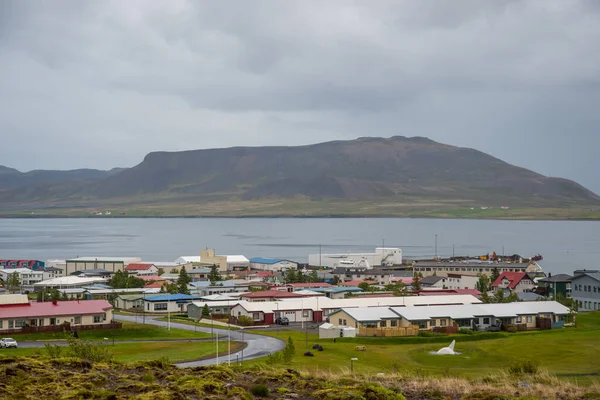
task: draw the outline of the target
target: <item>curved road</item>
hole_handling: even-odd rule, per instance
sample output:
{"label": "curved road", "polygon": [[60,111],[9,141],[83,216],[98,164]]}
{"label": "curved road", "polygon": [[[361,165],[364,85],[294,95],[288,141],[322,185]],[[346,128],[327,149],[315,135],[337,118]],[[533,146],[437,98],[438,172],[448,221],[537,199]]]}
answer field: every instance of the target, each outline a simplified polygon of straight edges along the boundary
{"label": "curved road", "polygon": [[[236,353],[232,353],[230,358],[232,362],[260,358],[282,350],[285,346],[285,342],[276,338],[255,334],[247,333],[243,330],[231,330],[214,328],[213,332],[219,335],[220,339],[230,333],[232,341],[245,342],[247,345],[244,349]],[[213,358],[204,360],[176,363],[175,365],[182,368],[191,367],[212,365],[217,364],[217,358]],[[211,333],[211,328],[182,324],[181,323],[171,322],[171,327],[186,330],[195,330],[207,333]],[[164,321],[159,321],[152,317],[146,316],[146,323],[149,324],[163,327],[167,327],[168,323]],[[120,321],[136,322],[135,316],[130,316],[115,314],[113,318]],[[227,363],[228,357],[227,355],[219,357],[219,364]]]}

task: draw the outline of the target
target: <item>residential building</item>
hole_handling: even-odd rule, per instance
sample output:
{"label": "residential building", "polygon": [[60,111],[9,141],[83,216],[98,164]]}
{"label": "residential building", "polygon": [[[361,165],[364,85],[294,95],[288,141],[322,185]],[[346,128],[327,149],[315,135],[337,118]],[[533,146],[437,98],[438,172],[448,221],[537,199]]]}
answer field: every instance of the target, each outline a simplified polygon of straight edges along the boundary
{"label": "residential building", "polygon": [[443,276],[428,276],[421,279],[420,280],[420,285],[424,288],[426,288],[447,289],[447,285],[446,285],[448,278],[449,277]]}
{"label": "residential building", "polygon": [[533,280],[529,276],[526,272],[504,272],[490,285],[496,290],[504,290],[517,293],[522,292],[530,292],[535,288],[535,284]]}
{"label": "residential building", "polygon": [[596,270],[576,270],[571,281],[572,298],[577,301],[578,307],[578,311],[592,311],[600,309],[600,271]]}
{"label": "residential building", "polygon": [[144,311],[144,299],[147,295],[138,293],[136,294],[120,294],[115,298],[114,303],[115,308],[120,309],[130,310],[137,311]]}
{"label": "residential building", "polygon": [[384,286],[392,283],[394,276],[393,272],[380,268],[373,268],[369,269],[363,268],[337,268],[332,271],[332,275],[337,276],[341,283],[358,280],[363,281],[365,280],[374,281],[374,284]]}
{"label": "residential building", "polygon": [[444,283],[447,289],[476,289],[479,278],[478,276],[473,274],[451,273],[446,273],[446,281],[442,283]]}
{"label": "residential building", "polygon": [[35,283],[33,286],[35,291],[43,290],[75,288],[81,288],[92,285],[96,283],[104,283],[108,281],[106,278],[92,277],[65,276],[65,277],[51,279]]}
{"label": "residential building", "polygon": [[314,292],[320,293],[331,299],[341,299],[345,298],[349,294],[355,294],[363,292],[361,288],[354,286],[332,286],[334,287],[320,288],[316,288],[310,289]]}
{"label": "residential building", "polygon": [[183,267],[185,267],[187,271],[193,268],[192,262],[187,262],[185,259],[188,257],[179,257],[176,261],[172,262],[162,261],[144,261],[144,263],[149,263],[155,265],[158,269],[163,271],[165,273],[170,273],[175,270],[178,272]]}
{"label": "residential building", "polygon": [[[298,292],[293,292],[274,290],[264,290],[266,291],[261,291],[245,293],[240,295],[240,299],[249,301],[250,302],[257,302],[276,301],[278,300],[296,298],[311,297],[315,296],[313,294],[309,294],[308,296],[301,294]],[[321,294],[317,294],[317,296],[324,296]]]}
{"label": "residential building", "polygon": [[19,278],[20,285],[25,288],[28,288],[39,282],[43,281],[44,275],[43,271],[34,271],[28,268],[11,268],[9,269],[0,269],[0,281],[4,282],[8,281],[10,275],[17,274]]}
{"label": "residential building", "polygon": [[205,281],[209,279],[209,275],[211,272],[211,268],[205,267],[197,267],[188,271],[186,268],[186,270],[188,274],[192,279],[194,281]]}
{"label": "residential building", "polygon": [[549,276],[545,278],[537,280],[538,288],[539,289],[543,288],[545,290],[538,290],[538,293],[542,294],[546,296],[556,297],[557,295],[561,295],[565,298],[571,298],[572,294],[571,286],[571,282],[572,276],[565,274],[559,274],[555,275],[549,274]]}
{"label": "residential building", "polygon": [[146,275],[158,275],[158,268],[154,264],[148,263],[132,263],[127,265],[124,269],[127,273],[132,274],[139,276]]}
{"label": "residential building", "polygon": [[202,311],[205,305],[208,307],[212,317],[223,317],[227,318],[230,314],[231,308],[241,302],[239,300],[229,299],[231,300],[207,301],[195,301],[189,304],[187,309],[188,317],[193,319],[198,320],[202,319]]}
{"label": "residential building", "polygon": [[296,262],[284,259],[268,258],[258,257],[254,257],[249,260],[251,269],[276,272],[285,271],[292,269],[298,269],[298,263]]}
{"label": "residential building", "polygon": [[[112,305],[105,300],[60,301],[56,302],[30,302],[25,295],[19,298],[7,299],[9,301],[0,301],[0,330],[3,334],[16,333],[20,330],[27,331],[34,331],[43,329],[45,331],[54,330],[50,327],[56,327],[57,331],[63,329],[63,324],[68,323],[73,329],[89,327],[99,325],[105,325],[112,322]],[[106,328],[112,327],[107,325]]]}
{"label": "residential building", "polygon": [[43,269],[45,266],[45,262],[38,260],[9,260],[5,259],[0,261],[0,269],[28,268],[35,271]]}
{"label": "residential building", "polygon": [[402,250],[399,248],[383,248],[376,248],[374,253],[352,253],[324,254],[318,253],[309,255],[308,264],[312,266],[332,268],[347,268],[345,267],[355,268],[361,266],[368,268],[376,267],[402,265]]}
{"label": "residential building", "polygon": [[53,279],[56,278],[64,276],[64,269],[56,267],[50,266],[46,266],[46,267],[42,269],[43,275],[43,280]]}
{"label": "residential building", "polygon": [[421,273],[423,277],[435,275],[438,276],[444,276],[450,273],[470,273],[474,276],[481,274],[491,275],[495,268],[499,273],[508,272],[522,272],[537,273],[541,271],[541,267],[536,262],[526,263],[515,263],[488,261],[482,261],[474,260],[450,262],[437,261],[422,261],[414,262],[412,268],[415,273]]}
{"label": "residential building", "polygon": [[65,275],[71,275],[73,272],[85,270],[102,269],[113,272],[123,271],[126,266],[132,263],[137,263],[141,261],[141,258],[131,257],[79,257],[66,260],[66,264]]}
{"label": "residential building", "polygon": [[144,311],[151,313],[165,313],[169,312],[182,313],[187,313],[187,307],[192,301],[199,300],[199,297],[185,294],[166,294],[162,295],[159,295],[147,297],[143,300],[144,304]]}

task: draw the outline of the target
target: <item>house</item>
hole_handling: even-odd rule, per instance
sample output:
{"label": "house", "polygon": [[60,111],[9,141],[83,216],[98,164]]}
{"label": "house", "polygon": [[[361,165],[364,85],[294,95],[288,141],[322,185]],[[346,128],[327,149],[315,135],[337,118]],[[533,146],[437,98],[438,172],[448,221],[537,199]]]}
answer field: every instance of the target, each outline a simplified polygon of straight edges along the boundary
{"label": "house", "polygon": [[[332,287],[330,284],[322,282],[314,282],[312,283],[293,283],[287,284],[283,286],[284,290],[291,291],[295,291],[309,289],[321,288],[325,288]],[[275,290],[281,290],[282,287],[279,287]]]}
{"label": "house", "polygon": [[[231,308],[231,316],[235,324],[240,316],[248,317],[253,319],[255,325],[269,325],[274,324],[275,319],[279,317],[287,317],[291,323],[296,322],[307,322],[322,321],[322,311],[316,310],[315,301],[316,298],[308,298],[301,301],[296,300],[269,302],[240,302]],[[275,303],[275,308],[271,305]]]}
{"label": "house", "polygon": [[154,264],[148,263],[131,263],[124,268],[125,271],[131,274],[137,275],[138,277],[144,275],[158,275],[158,268]]}
{"label": "house", "polygon": [[410,293],[419,296],[429,296],[450,295],[471,295],[477,297],[481,296],[481,292],[475,289],[442,289],[428,288],[424,288],[421,290],[416,290],[410,291]]}
{"label": "house", "polygon": [[205,281],[209,279],[209,275],[211,272],[211,268],[203,267],[197,267],[188,271],[186,270],[188,274],[192,279],[194,281]]}
{"label": "house", "polygon": [[160,284],[167,283],[173,283],[173,281],[165,279],[163,276],[155,275],[138,275],[135,277],[143,280],[147,283],[149,284],[154,283],[162,283]]}
{"label": "house", "polygon": [[56,278],[64,276],[64,270],[60,268],[51,266],[46,266],[41,270],[43,273],[43,280],[53,279]]}
{"label": "house", "polygon": [[395,274],[389,270],[381,268],[365,268],[347,267],[349,268],[341,267],[342,268],[337,268],[332,271],[332,276],[337,276],[340,282],[342,283],[350,281],[363,280],[369,280],[373,281],[377,284],[383,286],[390,284]]}
{"label": "house", "polygon": [[95,283],[103,283],[107,282],[107,278],[92,277],[64,276],[66,277],[56,278],[39,282],[34,284],[34,290],[37,291],[42,290],[74,288],[80,288],[91,285]]}
{"label": "house", "polygon": [[146,296],[147,295],[138,293],[136,294],[120,294],[115,298],[114,303],[115,308],[120,309],[140,311],[143,311],[143,307],[144,305],[143,301]]}
{"label": "house", "polygon": [[515,293],[532,291],[534,289],[535,285],[534,281],[532,280],[526,272],[502,272],[498,278],[493,282],[491,286],[496,290],[507,290],[511,292],[517,292]]}
{"label": "house", "polygon": [[537,292],[542,295],[556,297],[558,294],[565,298],[572,298],[571,282],[572,276],[567,274],[559,274],[555,275],[549,274],[549,276],[541,279],[537,280],[538,288]]}
{"label": "house", "polygon": [[223,317],[227,318],[230,314],[231,308],[241,302],[239,300],[231,299],[226,300],[210,301],[195,301],[189,304],[187,309],[188,317],[193,319],[198,320],[202,319],[202,311],[205,306],[208,307],[212,317],[222,318]]}
{"label": "house", "polygon": [[71,259],[67,259],[66,264],[65,275],[71,275],[73,272],[85,270],[103,269],[112,272],[123,271],[125,267],[131,263],[137,263],[141,261],[141,258],[131,257],[79,257]]}
{"label": "house", "polygon": [[292,269],[298,269],[298,263],[296,262],[284,259],[268,258],[258,257],[254,257],[249,260],[251,269],[276,272],[285,271]]}
{"label": "house", "polygon": [[358,287],[361,283],[366,283],[370,285],[377,285],[376,281],[370,280],[363,280],[358,279],[350,281],[342,282],[341,282],[336,286],[339,287]]}
{"label": "house", "polygon": [[329,298],[334,299],[340,299],[344,298],[349,294],[354,294],[363,292],[363,290],[356,286],[333,286],[335,287],[319,288],[315,288],[311,290],[322,294]]}
{"label": "house", "polygon": [[9,260],[5,259],[0,261],[0,269],[28,268],[28,269],[36,271],[41,270],[45,267],[45,262],[37,260]]}
{"label": "house", "polygon": [[166,294],[162,295],[159,295],[147,297],[143,300],[144,304],[144,311],[152,313],[165,313],[169,312],[182,313],[187,313],[187,307],[192,301],[199,300],[199,297],[185,294]]}
{"label": "house", "polygon": [[448,279],[447,277],[443,276],[428,276],[423,278],[419,281],[422,287],[424,288],[428,288],[447,289],[446,283]]}
{"label": "house", "polygon": [[188,270],[193,268],[192,262],[187,262],[180,257],[174,262],[162,261],[145,261],[143,262],[155,265],[159,270],[160,273],[161,269],[163,273],[170,273],[175,270],[179,271],[183,266]]}
{"label": "house", "polygon": [[36,283],[43,281],[44,274],[43,271],[34,271],[28,268],[12,268],[8,269],[0,269],[0,282],[7,282],[9,278],[12,274],[17,274],[19,278],[20,285],[27,288],[32,287]]}
{"label": "house", "polygon": [[479,278],[477,275],[465,273],[450,273],[450,272],[446,274],[446,279],[443,283],[447,289],[476,289]]}
{"label": "house", "polygon": [[181,265],[185,265],[189,264],[190,265],[196,263],[200,263],[201,261],[201,257],[199,256],[181,256],[175,260],[175,262],[178,266]]}
{"label": "house", "polygon": [[571,284],[572,298],[578,303],[578,311],[585,311],[600,310],[600,271],[596,270],[587,270],[576,270],[573,277],[571,279]]}
{"label": "house", "polygon": [[61,331],[65,323],[70,325],[72,329],[84,329],[99,326],[106,329],[116,327],[112,323],[112,305],[105,300],[87,300],[44,302],[30,302],[25,295],[18,295],[14,297],[10,296],[0,296],[4,299],[0,303],[0,332],[5,335],[19,332],[52,331]]}
{"label": "house", "polygon": [[283,299],[296,298],[301,298],[306,296],[292,292],[273,290],[264,290],[266,291],[261,291],[245,293],[240,295],[240,299],[249,301],[250,302],[256,302],[275,301]]}

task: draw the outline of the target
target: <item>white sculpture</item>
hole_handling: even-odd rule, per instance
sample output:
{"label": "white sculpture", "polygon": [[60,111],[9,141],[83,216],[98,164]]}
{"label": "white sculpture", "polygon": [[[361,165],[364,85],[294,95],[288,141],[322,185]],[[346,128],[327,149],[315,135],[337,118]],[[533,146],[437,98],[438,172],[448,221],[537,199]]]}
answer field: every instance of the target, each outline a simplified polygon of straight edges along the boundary
{"label": "white sculpture", "polygon": [[443,355],[454,355],[456,354],[454,350],[455,345],[455,341],[454,339],[450,345],[451,346],[445,347],[437,351],[436,354]]}

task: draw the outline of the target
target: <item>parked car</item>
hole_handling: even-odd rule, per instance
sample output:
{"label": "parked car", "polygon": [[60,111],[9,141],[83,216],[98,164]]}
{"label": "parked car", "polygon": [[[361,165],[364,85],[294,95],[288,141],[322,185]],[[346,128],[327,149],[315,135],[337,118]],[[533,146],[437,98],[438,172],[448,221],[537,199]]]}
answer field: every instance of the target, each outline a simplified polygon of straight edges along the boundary
{"label": "parked car", "polygon": [[497,332],[501,331],[502,327],[502,325],[501,323],[497,323],[493,325],[490,325],[486,330],[486,331],[491,332]]}
{"label": "parked car", "polygon": [[18,345],[17,341],[11,338],[2,338],[0,341],[0,348],[16,348],[19,346]]}
{"label": "parked car", "polygon": [[275,323],[278,325],[289,325],[289,319],[286,317],[278,317],[277,319],[276,317]]}

